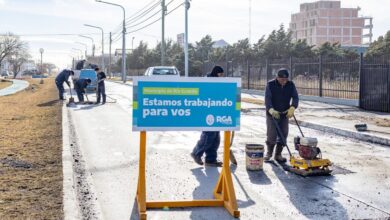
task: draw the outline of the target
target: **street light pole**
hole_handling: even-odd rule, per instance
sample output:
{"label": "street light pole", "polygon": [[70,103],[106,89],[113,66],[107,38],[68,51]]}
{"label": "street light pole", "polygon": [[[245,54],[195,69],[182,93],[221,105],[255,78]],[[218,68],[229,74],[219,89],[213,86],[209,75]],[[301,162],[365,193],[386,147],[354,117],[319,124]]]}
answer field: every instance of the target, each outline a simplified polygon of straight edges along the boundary
{"label": "street light pole", "polygon": [[[82,54],[83,54],[83,53],[81,49],[73,48],[71,49],[74,50],[81,52],[79,53]],[[81,59],[82,59],[82,55],[81,54]]]}
{"label": "street light pole", "polygon": [[109,2],[98,0],[95,1],[97,2],[112,5],[117,6],[122,8],[123,12],[123,20],[122,37],[122,80],[125,84],[126,80],[126,45],[126,36],[125,38],[126,32],[126,25],[125,8],[121,5]]}
{"label": "street light pole", "polygon": [[92,37],[90,37],[83,35],[78,35],[81,37],[90,39],[92,42],[92,57],[94,57],[95,51],[95,46],[94,41]]}
{"label": "street light pole", "polygon": [[189,68],[188,63],[189,65],[188,56],[188,11],[190,7],[190,5],[189,0],[185,0],[185,43],[184,47],[185,63],[185,77],[188,77],[189,75],[188,70],[189,72]]}
{"label": "street light pole", "polygon": [[102,59],[101,63],[102,61],[102,69],[104,70],[105,67],[104,62],[104,33],[103,28],[100,27],[87,24],[84,24],[84,26],[95,28],[100,29],[102,33],[102,56],[101,61]]}
{"label": "street light pole", "polygon": [[165,0],[163,0],[161,1],[162,7],[162,34],[161,38],[162,36],[161,45],[161,65],[164,66],[165,64],[165,35],[164,37],[165,33],[165,13],[166,11]]}
{"label": "street light pole", "polygon": [[132,53],[133,51],[133,44],[135,37],[132,37]]}
{"label": "street light pole", "polygon": [[111,54],[112,38],[112,34],[110,31],[109,36],[109,60],[108,73],[110,76],[110,78],[112,78],[111,65],[111,61],[112,57]]}
{"label": "street light pole", "polygon": [[42,48],[41,47],[39,51],[41,55],[41,74],[43,74],[43,65],[42,60],[44,49]]}
{"label": "street light pole", "polygon": [[80,42],[76,42],[74,43],[80,44],[85,46],[85,59],[87,59],[87,44]]}

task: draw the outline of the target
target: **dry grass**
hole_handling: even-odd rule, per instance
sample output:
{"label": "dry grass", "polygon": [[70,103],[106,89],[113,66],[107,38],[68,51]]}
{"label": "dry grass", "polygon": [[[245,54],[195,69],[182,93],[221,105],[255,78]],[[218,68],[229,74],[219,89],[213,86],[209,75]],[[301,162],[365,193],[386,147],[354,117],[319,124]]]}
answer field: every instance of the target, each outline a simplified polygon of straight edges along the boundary
{"label": "dry grass", "polygon": [[54,84],[53,79],[45,79],[43,84],[38,84],[38,80],[30,80],[30,87],[24,91],[10,96],[0,97],[0,219],[63,219],[62,204],[62,145],[61,104],[55,100],[57,98],[57,91]]}
{"label": "dry grass", "polygon": [[255,104],[260,105],[264,105],[264,101],[260,100],[261,99],[246,98],[242,98],[241,101],[244,102]]}
{"label": "dry grass", "polygon": [[2,79],[1,81],[0,79],[0,89],[6,88],[7,87],[13,84],[11,83],[13,82],[6,80]]}

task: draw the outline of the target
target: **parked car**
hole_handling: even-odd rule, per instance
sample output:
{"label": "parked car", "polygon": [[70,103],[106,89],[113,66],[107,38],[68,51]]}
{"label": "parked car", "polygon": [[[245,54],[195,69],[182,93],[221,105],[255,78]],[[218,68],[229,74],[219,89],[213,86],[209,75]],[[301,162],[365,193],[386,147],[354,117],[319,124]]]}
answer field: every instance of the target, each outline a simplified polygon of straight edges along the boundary
{"label": "parked car", "polygon": [[2,71],[1,73],[1,77],[5,79],[8,78],[12,77],[11,76],[11,74],[7,71]]}
{"label": "parked car", "polygon": [[144,75],[147,76],[169,76],[180,77],[180,73],[176,67],[172,66],[153,66],[155,67],[150,67],[146,70]]}

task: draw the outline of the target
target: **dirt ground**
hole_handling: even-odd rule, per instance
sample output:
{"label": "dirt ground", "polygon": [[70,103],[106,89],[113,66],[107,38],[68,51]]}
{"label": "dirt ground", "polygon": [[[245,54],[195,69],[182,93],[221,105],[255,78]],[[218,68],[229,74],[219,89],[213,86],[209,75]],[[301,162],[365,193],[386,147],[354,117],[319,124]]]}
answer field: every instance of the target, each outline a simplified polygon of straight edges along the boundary
{"label": "dirt ground", "polygon": [[45,79],[43,84],[39,84],[39,80],[30,79],[30,86],[26,90],[10,96],[0,97],[0,219],[63,219],[62,202],[62,126],[61,103],[57,101],[57,92],[54,84],[53,79]]}
{"label": "dirt ground", "polygon": [[11,83],[13,82],[9,82],[11,81],[1,79],[0,82],[0,89],[6,88],[7,87],[13,84]]}

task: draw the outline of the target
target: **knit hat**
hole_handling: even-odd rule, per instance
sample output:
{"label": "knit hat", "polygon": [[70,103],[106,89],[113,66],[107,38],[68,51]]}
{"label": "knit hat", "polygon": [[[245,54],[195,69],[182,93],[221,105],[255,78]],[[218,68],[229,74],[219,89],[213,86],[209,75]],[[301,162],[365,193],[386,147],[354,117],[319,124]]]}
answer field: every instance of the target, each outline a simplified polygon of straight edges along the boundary
{"label": "knit hat", "polygon": [[209,75],[211,77],[218,77],[218,73],[223,73],[224,71],[222,67],[220,66],[214,66],[214,67],[212,71]]}
{"label": "knit hat", "polygon": [[280,78],[288,78],[289,76],[289,71],[287,69],[283,68],[282,68],[278,70],[277,76]]}

